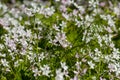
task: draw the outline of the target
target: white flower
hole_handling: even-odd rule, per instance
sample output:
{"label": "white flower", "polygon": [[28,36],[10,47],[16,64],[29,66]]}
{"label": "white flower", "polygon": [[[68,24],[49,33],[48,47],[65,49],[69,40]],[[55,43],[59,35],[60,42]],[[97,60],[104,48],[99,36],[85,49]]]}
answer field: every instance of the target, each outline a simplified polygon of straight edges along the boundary
{"label": "white flower", "polygon": [[112,58],[117,59],[117,61],[120,57],[119,52],[120,54],[119,49],[113,48],[113,53],[112,51],[113,55]]}
{"label": "white flower", "polygon": [[120,15],[120,11],[119,7],[114,7],[114,12],[118,17]]}
{"label": "white flower", "polygon": [[89,61],[88,64],[92,70],[93,69],[94,69],[95,64],[91,61]]}
{"label": "white flower", "polygon": [[56,35],[54,40],[53,41],[54,44],[56,44],[56,42],[59,42],[62,46],[63,47],[65,48],[69,46],[70,43],[66,40],[66,36],[65,33],[62,33],[58,32],[57,35]]}
{"label": "white flower", "polygon": [[8,7],[6,5],[2,5],[3,10],[2,8],[3,12],[4,14],[7,10],[8,12]]}
{"label": "white flower", "polygon": [[93,57],[93,59],[95,62],[99,62],[100,60],[100,58],[98,57]]}
{"label": "white flower", "polygon": [[95,48],[94,52],[95,50],[95,55],[100,56],[101,51],[98,50],[98,48]]}
{"label": "white flower", "polygon": [[60,31],[59,26],[56,25],[56,23],[53,27],[56,31]]}
{"label": "white flower", "polygon": [[60,11],[61,11],[65,12],[67,9],[65,5],[61,5],[60,7]]}
{"label": "white flower", "polygon": [[119,49],[117,48],[118,49],[114,48],[113,49],[113,54],[115,54],[120,53]]}
{"label": "white flower", "polygon": [[75,16],[77,16],[78,12],[78,11],[74,9],[72,14]]}
{"label": "white flower", "polygon": [[73,79],[69,79],[72,80],[78,80],[78,75],[75,75]]}
{"label": "white flower", "polygon": [[9,20],[11,24],[18,27],[19,23],[18,20],[17,20],[13,18],[9,18],[8,20]]}
{"label": "white flower", "polygon": [[92,16],[87,15],[86,14],[85,19],[87,22],[92,22],[94,20]]}
{"label": "white flower", "polygon": [[83,23],[82,21],[77,21],[79,20],[75,19],[76,24],[74,24],[78,26],[76,27],[79,27],[84,24]]}
{"label": "white flower", "polygon": [[107,20],[107,19],[106,15],[100,15],[100,16],[103,20]]}
{"label": "white flower", "polygon": [[107,80],[104,78],[100,77],[100,80]]}
{"label": "white flower", "polygon": [[14,66],[17,67],[19,66],[19,61],[17,60],[18,61],[14,62]]}
{"label": "white flower", "polygon": [[76,65],[77,70],[81,70],[80,69],[81,62],[79,62],[77,61],[75,65]]}
{"label": "white flower", "polygon": [[3,5],[2,5],[0,1],[0,9],[1,9]]}
{"label": "white flower", "polygon": [[45,58],[45,56],[43,52],[39,55],[38,59],[39,61],[39,62]]}
{"label": "white flower", "polygon": [[35,78],[37,76],[40,76],[41,71],[38,70],[38,68],[33,68],[33,70],[32,70],[34,74]]}
{"label": "white flower", "polygon": [[1,50],[5,47],[4,46],[3,44],[0,44],[0,48]]}
{"label": "white flower", "polygon": [[30,8],[25,8],[25,14],[27,14],[29,16],[33,16],[33,13],[31,8],[29,9]]}
{"label": "white flower", "polygon": [[21,43],[23,48],[26,49],[28,46],[28,44],[26,40],[24,39],[20,39],[20,43]]}
{"label": "white flower", "polygon": [[6,57],[6,54],[4,54],[0,53],[0,57]]}
{"label": "white flower", "polygon": [[96,80],[96,76],[94,76],[93,75],[92,80]]}
{"label": "white flower", "polygon": [[115,64],[111,63],[109,64],[108,65],[109,70],[110,68],[110,72],[114,72],[117,71],[117,66]]}
{"label": "white flower", "polygon": [[96,0],[97,1],[93,0],[89,0],[89,2],[90,6],[95,8],[98,4],[98,1]]}
{"label": "white flower", "polygon": [[11,50],[16,50],[16,45],[14,41],[15,40],[12,40],[8,37],[6,37],[6,43],[5,43],[9,48],[10,46]]}
{"label": "white flower", "polygon": [[1,62],[4,67],[9,67],[8,63],[9,62],[5,60],[7,59],[1,59]]}
{"label": "white flower", "polygon": [[45,11],[45,15],[46,17],[51,16],[53,15],[55,11],[54,7],[49,7],[44,10]]}
{"label": "white flower", "polygon": [[108,25],[113,26],[115,26],[115,22],[111,19],[108,20]]}
{"label": "white flower", "polygon": [[105,7],[106,3],[107,2],[101,2],[98,4],[102,7]]}
{"label": "white flower", "polygon": [[112,48],[114,48],[115,45],[112,41],[112,44],[111,42],[109,46]]}
{"label": "white flower", "polygon": [[57,2],[61,0],[55,0]]}
{"label": "white flower", "polygon": [[62,27],[62,31],[66,26],[66,22],[62,21],[63,22],[59,25]]}
{"label": "white flower", "polygon": [[116,31],[115,24],[114,20],[113,20],[111,15],[107,15],[108,25],[112,27],[113,27],[114,31],[115,29]]}
{"label": "white flower", "polygon": [[70,5],[71,4],[71,0],[61,0],[62,4],[66,5]]}
{"label": "white flower", "polygon": [[66,70],[68,69],[68,65],[67,67],[65,62],[62,63],[61,61],[61,67],[65,70]]}
{"label": "white flower", "polygon": [[97,38],[98,38],[98,42],[101,48],[102,46],[102,39],[100,35],[98,35]]}
{"label": "white flower", "polygon": [[106,55],[105,57],[104,55],[105,61],[105,62],[109,62],[111,59],[112,58],[108,55]]}
{"label": "white flower", "polygon": [[64,76],[63,78],[64,74],[65,73],[61,72],[61,69],[57,69],[59,70],[56,70],[56,75],[55,80],[64,80]]}
{"label": "white flower", "polygon": [[8,22],[7,18],[0,18],[0,25],[4,26],[4,28],[8,28],[7,27],[9,24],[9,20]]}
{"label": "white flower", "polygon": [[8,68],[5,69],[7,70],[5,71],[10,72],[10,69]]}
{"label": "white flower", "polygon": [[78,6],[79,11],[83,14],[84,12],[85,14],[85,8],[82,6]]}
{"label": "white flower", "polygon": [[30,21],[25,21],[26,26],[27,25],[30,25]]}
{"label": "white flower", "polygon": [[36,18],[35,21],[38,25],[42,24],[42,22],[38,19],[40,18]]}
{"label": "white flower", "polygon": [[43,75],[50,77],[49,76],[50,71],[51,73],[50,69],[51,68],[47,65],[42,66],[44,67],[40,67],[41,70]]}
{"label": "white flower", "polygon": [[30,3],[33,8],[36,9],[37,7],[37,3],[34,3],[32,2]]}
{"label": "white flower", "polygon": [[62,15],[66,20],[70,20],[70,15],[66,13],[62,13]]}
{"label": "white flower", "polygon": [[27,37],[31,37],[31,30],[27,30],[26,35]]}

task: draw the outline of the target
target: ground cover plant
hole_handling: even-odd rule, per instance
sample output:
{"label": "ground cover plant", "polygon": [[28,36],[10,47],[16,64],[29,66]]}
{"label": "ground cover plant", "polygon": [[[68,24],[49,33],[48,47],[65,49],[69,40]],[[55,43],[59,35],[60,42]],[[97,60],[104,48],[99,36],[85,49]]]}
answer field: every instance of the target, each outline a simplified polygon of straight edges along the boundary
{"label": "ground cover plant", "polygon": [[1,0],[0,3],[0,80],[120,80],[120,4],[119,0],[61,0],[5,0]]}

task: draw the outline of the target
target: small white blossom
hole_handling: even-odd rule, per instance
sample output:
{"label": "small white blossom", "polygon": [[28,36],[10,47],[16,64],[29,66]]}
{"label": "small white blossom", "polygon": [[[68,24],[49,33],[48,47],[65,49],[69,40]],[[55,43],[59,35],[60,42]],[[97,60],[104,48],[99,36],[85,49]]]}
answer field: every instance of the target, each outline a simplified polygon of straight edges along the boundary
{"label": "small white blossom", "polygon": [[19,66],[19,61],[17,60],[18,61],[14,62],[14,66],[17,67]]}
{"label": "small white blossom", "polygon": [[32,8],[28,9],[30,8],[25,8],[25,12],[29,17],[34,15],[32,11]]}
{"label": "small white blossom", "polygon": [[65,70],[66,70],[68,69],[68,65],[67,67],[65,62],[62,63],[61,61],[61,67]]}
{"label": "small white blossom", "polygon": [[56,75],[55,80],[64,80],[64,74],[65,73],[61,72],[61,69],[57,69],[59,70],[56,70]]}
{"label": "small white blossom", "polygon": [[41,71],[38,70],[38,68],[33,68],[32,70],[34,74],[35,78],[37,76],[40,76]]}
{"label": "small white blossom", "polygon": [[96,76],[94,76],[93,75],[92,80],[97,80]]}
{"label": "small white blossom", "polygon": [[119,7],[114,7],[114,12],[118,17],[120,15],[120,11]]}
{"label": "small white blossom", "polygon": [[114,72],[117,71],[117,66],[115,64],[111,63],[109,64],[108,65],[109,70],[110,68],[110,72]]}
{"label": "small white blossom", "polygon": [[93,69],[94,69],[95,64],[91,61],[89,61],[88,64],[92,70]]}
{"label": "small white blossom", "polygon": [[62,46],[63,47],[65,48],[69,46],[70,43],[66,40],[66,38],[65,33],[59,33],[58,31],[57,35],[56,35],[54,40],[53,41],[56,45],[56,42],[59,42]]}
{"label": "small white blossom", "polygon": [[62,13],[62,15],[66,20],[70,20],[70,15],[66,13]]}
{"label": "small white blossom", "polygon": [[61,11],[65,12],[67,9],[65,5],[61,5],[60,7],[60,11]]}
{"label": "small white blossom", "polygon": [[54,7],[49,7],[44,10],[46,12],[44,13],[46,17],[51,16],[53,15],[55,11]]}
{"label": "small white blossom", "polygon": [[66,5],[70,5],[71,4],[71,0],[61,0],[62,4]]}
{"label": "small white blossom", "polygon": [[9,67],[8,61],[5,60],[7,59],[1,59],[1,62],[4,67]]}
{"label": "small white blossom", "polygon": [[0,53],[0,57],[6,57],[6,54],[4,54]]}
{"label": "small white blossom", "polygon": [[49,76],[50,71],[51,73],[50,69],[51,68],[47,65],[42,66],[44,67],[40,67],[41,70],[43,75],[50,77]]}
{"label": "small white blossom", "polygon": [[60,31],[59,26],[56,25],[56,23],[53,27],[56,31]]}
{"label": "small white blossom", "polygon": [[45,56],[43,52],[39,55],[38,59],[39,61],[39,62],[45,58]]}
{"label": "small white blossom", "polygon": [[61,1],[59,0],[54,0],[57,1]]}

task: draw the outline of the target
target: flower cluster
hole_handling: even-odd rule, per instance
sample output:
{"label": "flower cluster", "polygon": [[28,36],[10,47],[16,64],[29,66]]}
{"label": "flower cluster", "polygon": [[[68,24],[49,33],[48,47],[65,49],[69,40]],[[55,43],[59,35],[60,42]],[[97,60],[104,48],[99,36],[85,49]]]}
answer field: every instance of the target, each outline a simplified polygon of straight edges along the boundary
{"label": "flower cluster", "polygon": [[11,1],[13,2],[0,1],[0,69],[0,80],[40,80],[119,80],[120,78],[120,37],[119,39],[120,33],[120,9],[119,11],[120,6],[120,2],[118,1],[90,0],[50,0],[32,0],[28,1],[22,0],[23,1],[16,0]]}

